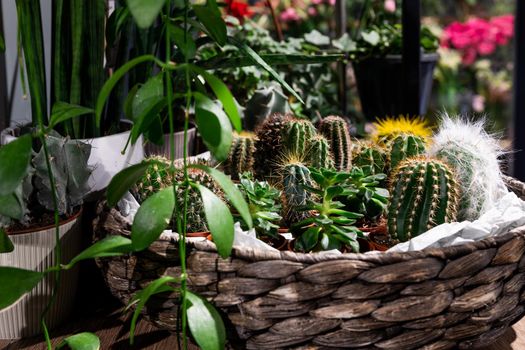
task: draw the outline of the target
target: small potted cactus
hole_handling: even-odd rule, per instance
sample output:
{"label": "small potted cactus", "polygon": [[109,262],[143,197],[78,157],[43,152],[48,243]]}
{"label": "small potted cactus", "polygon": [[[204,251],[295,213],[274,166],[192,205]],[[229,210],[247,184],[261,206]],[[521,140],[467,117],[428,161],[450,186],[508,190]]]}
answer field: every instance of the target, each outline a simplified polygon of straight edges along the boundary
{"label": "small potted cactus", "polygon": [[[58,210],[60,244],[62,248],[61,257],[62,261],[68,261],[81,251],[82,247],[81,213],[84,196],[89,192],[88,181],[91,174],[88,164],[91,146],[82,142],[62,137],[52,130],[46,140],[55,182],[51,184],[48,177],[44,148],[40,148],[34,155],[30,163],[30,172],[12,195],[0,198],[10,204],[2,207],[0,214],[0,235],[7,235],[11,247],[0,255],[0,265],[26,269],[43,272],[57,263],[57,253],[55,249],[57,231],[54,224],[54,200],[51,189],[54,184],[56,190],[56,202]],[[46,297],[51,295],[55,284],[54,276],[50,273],[31,291],[10,308],[0,311],[0,339],[11,339],[35,335],[40,332],[40,316],[46,306]],[[78,277],[77,268],[63,273],[56,300],[46,318],[48,327],[55,327],[67,317],[73,308]]]}

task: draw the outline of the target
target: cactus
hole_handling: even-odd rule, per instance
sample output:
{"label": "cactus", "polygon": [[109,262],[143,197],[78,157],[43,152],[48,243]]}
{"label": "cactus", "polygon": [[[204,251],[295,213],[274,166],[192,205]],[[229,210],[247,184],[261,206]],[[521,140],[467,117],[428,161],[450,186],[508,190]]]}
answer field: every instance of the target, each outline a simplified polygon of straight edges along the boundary
{"label": "cactus", "polygon": [[309,169],[299,160],[289,159],[288,162],[281,167],[282,184],[283,188],[283,218],[285,223],[290,226],[292,224],[303,220],[310,216],[308,212],[300,211],[306,205],[311,196],[311,195],[304,186],[312,187],[313,183],[311,178]]}
{"label": "cactus", "polygon": [[352,165],[360,168],[369,167],[371,174],[379,174],[387,172],[387,161],[386,163],[387,156],[385,150],[381,147],[376,144],[371,142],[361,143],[354,149],[352,159]]}
{"label": "cactus", "polygon": [[282,138],[284,141],[284,148],[283,152],[288,153],[297,154],[301,155],[306,153],[309,146],[310,141],[317,133],[315,127],[309,120],[293,118],[286,122],[283,132]]}
{"label": "cactus", "polygon": [[170,160],[161,156],[153,156],[147,159],[157,161],[148,167],[140,180],[136,183],[135,190],[136,195],[139,202],[143,202],[147,198],[161,189],[173,185],[173,179],[169,171],[170,165]]}
{"label": "cactus", "polygon": [[347,123],[343,118],[336,116],[329,116],[322,120],[320,124],[320,132],[328,139],[335,166],[336,169],[340,171],[349,170],[351,166],[351,141]]}
{"label": "cactus", "polygon": [[265,120],[256,130],[257,142],[256,140],[255,162],[254,171],[257,178],[262,179],[274,176],[277,174],[278,164],[275,160],[278,155],[281,154],[282,146],[282,136],[285,125],[290,116],[285,116],[281,114],[274,114]]}
{"label": "cactus", "polygon": [[496,201],[507,192],[500,168],[498,159],[503,153],[497,141],[484,131],[484,121],[471,122],[459,119],[454,120],[445,115],[442,120],[439,130],[433,139],[430,154],[447,162],[455,172],[460,186],[460,194],[458,216],[458,220],[474,220],[493,206]]}
{"label": "cactus", "polygon": [[457,211],[458,187],[453,174],[446,164],[439,160],[428,158],[419,157],[405,160],[398,167],[391,179],[391,200],[388,210],[388,229],[392,238],[402,241],[406,241],[420,234],[437,225],[455,220]]}
{"label": "cactus", "polygon": [[425,143],[424,139],[418,136],[402,134],[394,138],[389,144],[390,148],[390,169],[395,170],[400,163],[402,161],[408,158],[414,157],[425,153]]}
{"label": "cactus", "polygon": [[231,178],[235,180],[239,180],[239,174],[253,171],[255,161],[254,158],[256,138],[254,133],[246,133],[234,134],[232,145],[230,149],[230,153],[227,159],[224,163],[224,169],[227,174],[231,175]]}
{"label": "cactus", "polygon": [[412,135],[421,137],[426,141],[433,133],[426,120],[417,117],[411,118],[407,116],[400,115],[399,117],[388,117],[373,123],[375,130],[373,134],[373,139],[375,143],[386,145],[393,139],[400,135]]}
{"label": "cactus", "polygon": [[324,168],[329,169],[334,168],[334,164],[330,150],[329,142],[323,135],[318,135],[313,137],[310,143],[307,154],[308,159],[311,166],[317,169]]}

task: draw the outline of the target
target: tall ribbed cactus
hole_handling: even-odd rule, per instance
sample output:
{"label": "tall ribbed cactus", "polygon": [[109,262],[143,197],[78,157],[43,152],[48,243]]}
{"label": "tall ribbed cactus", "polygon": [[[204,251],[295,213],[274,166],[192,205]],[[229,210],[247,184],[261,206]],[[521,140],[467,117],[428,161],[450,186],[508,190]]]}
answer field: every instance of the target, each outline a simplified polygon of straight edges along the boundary
{"label": "tall ribbed cactus", "polygon": [[371,168],[371,174],[387,173],[387,158],[386,151],[381,147],[374,143],[368,142],[370,143],[361,143],[353,150],[352,165],[360,168],[367,167]]}
{"label": "tall ribbed cactus", "polygon": [[153,156],[147,159],[156,161],[148,167],[140,180],[136,183],[135,190],[139,202],[143,202],[147,198],[161,189],[173,185],[173,179],[169,171],[170,165],[170,160],[161,156]]}
{"label": "tall ribbed cactus", "polygon": [[423,138],[419,136],[405,134],[401,134],[396,137],[389,143],[391,151],[390,152],[390,168],[394,171],[400,162],[408,158],[420,155],[425,153],[425,142]]}
{"label": "tall ribbed cactus", "polygon": [[256,133],[257,138],[255,156],[255,164],[254,168],[255,174],[258,179],[263,179],[277,174],[278,163],[276,159],[281,154],[282,148],[282,135],[286,123],[291,117],[276,113],[269,117],[257,128]]}
{"label": "tall ribbed cactus", "polygon": [[284,152],[294,154],[300,155],[305,154],[308,148],[310,142],[313,137],[317,134],[316,130],[314,126],[309,120],[293,118],[286,122],[284,129],[282,137],[284,142],[285,148]]}
{"label": "tall ribbed cactus", "polygon": [[329,142],[325,137],[321,135],[317,135],[311,139],[307,154],[308,159],[311,166],[318,169],[323,168],[328,168],[326,169],[334,168],[334,164],[330,150]]}
{"label": "tall ribbed cactus", "polygon": [[231,175],[231,179],[238,180],[239,178],[239,174],[246,172],[252,172],[255,162],[254,155],[256,148],[256,139],[255,134],[245,132],[240,134],[234,134],[231,148],[230,149],[230,153],[227,159],[224,163],[224,169],[227,174]]}
{"label": "tall ribbed cactus", "polygon": [[388,210],[388,228],[391,236],[400,241],[406,241],[420,234],[437,225],[455,220],[457,211],[458,186],[451,171],[445,163],[435,159],[419,157],[405,160],[398,167],[391,179],[391,200]]}
{"label": "tall ribbed cactus", "polygon": [[351,166],[351,140],[347,123],[343,118],[336,116],[329,116],[322,120],[319,128],[321,133],[328,139],[336,169],[340,171],[345,170],[349,170]]}
{"label": "tall ribbed cactus", "polygon": [[286,224],[289,225],[303,220],[309,216],[308,212],[300,211],[301,207],[305,206],[311,195],[305,188],[304,186],[313,186],[309,170],[304,164],[298,161],[291,160],[286,164],[283,165],[281,169],[283,192],[283,218]]}

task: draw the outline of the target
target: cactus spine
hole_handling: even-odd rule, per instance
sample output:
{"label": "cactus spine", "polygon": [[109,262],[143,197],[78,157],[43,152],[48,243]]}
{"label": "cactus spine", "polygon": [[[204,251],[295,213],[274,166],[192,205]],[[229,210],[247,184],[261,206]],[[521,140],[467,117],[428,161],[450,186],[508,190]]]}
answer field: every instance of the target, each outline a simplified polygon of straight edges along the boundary
{"label": "cactus spine", "polygon": [[256,139],[255,134],[251,133],[242,133],[240,134],[234,134],[233,140],[229,155],[227,159],[224,163],[224,168],[225,172],[231,175],[232,179],[237,180],[239,179],[239,174],[253,171],[255,161],[254,158]]}
{"label": "cactus spine", "polygon": [[311,179],[310,172],[306,166],[299,161],[291,160],[281,168],[282,175],[283,197],[283,218],[287,226],[305,219],[309,216],[308,212],[301,211],[300,208],[306,205],[311,195],[304,186],[312,186],[313,184]]}
{"label": "cactus spine", "polygon": [[320,132],[328,139],[336,169],[340,171],[349,170],[351,166],[351,141],[347,123],[343,118],[336,116],[329,116],[321,121],[320,126]]}
{"label": "cactus spine", "polygon": [[381,147],[376,144],[372,143],[362,143],[356,147],[356,149],[353,153],[352,162],[353,166],[356,166],[360,168],[367,167],[371,168],[371,174],[387,173],[387,164],[386,160],[387,158],[385,150]]}
{"label": "cactus spine", "polygon": [[287,122],[283,131],[283,138],[285,146],[285,152],[288,153],[301,155],[306,153],[310,142],[317,133],[315,127],[310,121],[302,119],[293,118]]}
{"label": "cactus spine", "polygon": [[391,150],[390,155],[390,168],[393,170],[404,160],[408,158],[417,156],[425,153],[425,143],[424,139],[418,136],[405,134],[401,134],[394,138],[390,143]]}
{"label": "cactus spine", "polygon": [[278,162],[272,161],[281,154],[282,146],[282,135],[286,123],[291,117],[276,113],[264,120],[264,122],[257,128],[256,132],[257,142],[256,140],[255,163],[254,171],[257,178],[262,179],[277,175]]}
{"label": "cactus spine", "polygon": [[391,201],[388,210],[388,228],[391,236],[400,241],[406,241],[422,233],[435,226],[447,222],[456,220],[458,189],[453,174],[446,164],[438,160],[420,157],[407,159],[400,164],[392,178]]}
{"label": "cactus spine", "polygon": [[173,184],[173,179],[169,171],[170,165],[170,160],[161,156],[154,156],[147,159],[156,161],[148,167],[142,177],[137,183],[135,187],[135,192],[138,198],[137,198],[139,202],[143,202],[147,198],[160,190]]}
{"label": "cactus spine", "polygon": [[328,140],[324,136],[318,135],[313,137],[310,143],[307,154],[308,154],[309,164],[316,169],[325,168],[329,169],[334,167],[334,163],[330,152],[330,148]]}

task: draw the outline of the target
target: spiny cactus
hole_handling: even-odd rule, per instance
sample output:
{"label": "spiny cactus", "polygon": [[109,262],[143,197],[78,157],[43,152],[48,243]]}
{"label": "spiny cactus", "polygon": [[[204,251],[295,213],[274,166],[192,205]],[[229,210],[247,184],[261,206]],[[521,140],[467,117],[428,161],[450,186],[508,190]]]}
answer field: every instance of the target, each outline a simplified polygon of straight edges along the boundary
{"label": "spiny cactus", "polygon": [[458,186],[451,171],[446,164],[441,161],[429,158],[419,157],[405,160],[399,166],[391,179],[391,200],[388,210],[388,229],[392,238],[402,241],[406,241],[424,232],[433,227],[446,222],[455,221],[457,212]]}
{"label": "spiny cactus", "polygon": [[329,169],[334,168],[334,164],[332,156],[330,152],[330,148],[328,140],[322,135],[317,135],[311,139],[307,153],[307,157],[311,166],[318,169],[323,168]]}
{"label": "spiny cactus", "polygon": [[336,116],[329,116],[322,120],[319,127],[320,131],[328,140],[330,144],[331,151],[335,165],[335,168],[340,171],[345,170],[349,170],[351,166],[351,140],[347,123],[343,118]]}
{"label": "spiny cactus", "polygon": [[314,126],[309,120],[293,118],[286,122],[283,132],[282,138],[284,141],[285,148],[282,152],[297,154],[305,154],[308,148],[309,144],[313,137],[317,134],[316,130]]}
{"label": "spiny cactus", "polygon": [[283,218],[285,223],[290,226],[294,223],[301,221],[309,217],[309,213],[299,210],[306,205],[311,195],[304,186],[313,186],[309,169],[304,164],[297,160],[291,160],[282,166],[281,169],[283,192]]}
{"label": "spiny cactus", "polygon": [[140,180],[136,183],[135,190],[136,195],[139,202],[142,202],[152,195],[160,190],[173,184],[173,179],[170,172],[170,160],[161,156],[153,156],[148,158],[149,161],[156,161],[148,167]]}
{"label": "spiny cactus", "polygon": [[484,131],[484,121],[471,122],[464,119],[452,119],[444,114],[439,130],[433,139],[429,153],[446,161],[455,172],[460,186],[460,194],[458,220],[475,220],[490,208],[508,191],[503,180],[498,159],[503,153],[497,141]]}
{"label": "spiny cactus", "polygon": [[227,174],[231,175],[232,179],[237,180],[239,179],[239,174],[253,171],[255,161],[254,157],[256,140],[255,134],[245,132],[240,134],[234,134],[232,145],[230,149],[230,153],[227,159],[224,163],[224,169]]}
{"label": "spiny cactus", "polygon": [[254,171],[257,178],[263,179],[267,177],[276,176],[278,164],[275,160],[281,153],[282,147],[282,136],[285,125],[290,116],[285,116],[277,113],[264,120],[264,121],[256,130],[257,142],[256,140],[255,163]]}
{"label": "spiny cactus", "polygon": [[370,142],[362,142],[355,147],[353,152],[352,161],[352,165],[360,168],[369,167],[371,174],[379,174],[387,172],[387,158],[386,151],[381,147],[374,143]]}
{"label": "spiny cactus", "polygon": [[413,135],[418,136],[426,140],[432,135],[432,131],[426,120],[419,117],[410,118],[408,115],[406,116],[401,115],[397,117],[388,117],[373,123],[375,127],[375,130],[373,134],[373,138],[374,142],[386,145],[394,138],[400,135]]}
{"label": "spiny cactus", "polygon": [[394,171],[400,162],[408,158],[414,157],[425,153],[425,143],[424,139],[418,136],[402,134],[394,138],[389,144],[390,148],[390,168]]}

